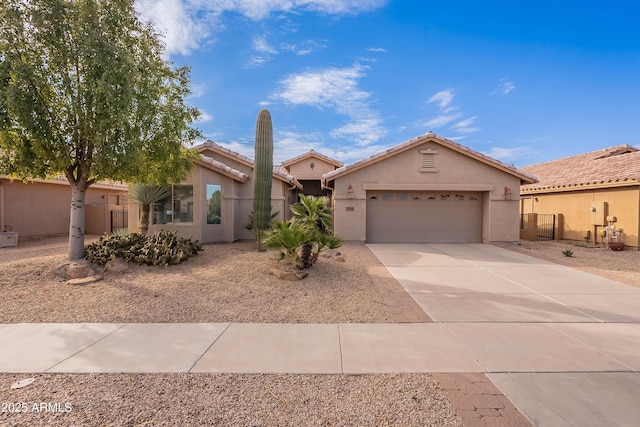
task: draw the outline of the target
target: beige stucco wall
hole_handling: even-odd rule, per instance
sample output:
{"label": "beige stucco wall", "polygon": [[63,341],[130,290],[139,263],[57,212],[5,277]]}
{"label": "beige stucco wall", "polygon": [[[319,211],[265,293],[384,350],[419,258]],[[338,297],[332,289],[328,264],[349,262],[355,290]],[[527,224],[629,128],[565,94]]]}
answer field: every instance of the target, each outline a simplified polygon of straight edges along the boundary
{"label": "beige stucco wall", "polygon": [[603,215],[615,216],[617,220],[614,227],[624,229],[621,240],[628,246],[639,247],[638,241],[640,218],[640,188],[635,186],[610,189],[598,189],[540,194],[522,194],[521,213],[560,214],[564,215],[564,224],[562,230],[562,239],[585,242],[588,230],[590,234],[590,242],[596,236],[598,242],[602,242],[602,226],[595,226],[594,215],[589,209],[600,202],[606,202],[606,211]]}
{"label": "beige stucco wall", "polygon": [[[249,219],[249,215],[253,208],[253,197],[254,187],[252,170],[247,170],[250,176],[249,180],[245,183],[236,181],[231,178],[199,165],[195,165],[188,178],[180,183],[193,185],[193,223],[155,224],[149,224],[149,234],[163,229],[177,232],[180,237],[196,239],[202,242],[231,242],[237,240],[249,240],[254,239],[254,233],[244,228]],[[276,219],[280,220],[290,218],[289,201],[291,192],[288,184],[274,177],[272,183],[272,206],[273,212],[280,212]],[[206,200],[206,184],[222,185],[222,213],[221,224],[206,224],[207,209]],[[131,202],[129,210],[129,227],[132,231],[139,227],[139,207]],[[226,160],[220,157],[219,161]]]}
{"label": "beige stucco wall", "polygon": [[[334,205],[334,224],[335,234],[347,241],[364,241],[366,237],[366,190],[459,191],[477,191],[483,193],[483,241],[515,241],[519,239],[518,192],[520,184],[519,178],[491,166],[433,142],[429,141],[346,175],[335,180],[333,197]],[[420,172],[422,164],[422,155],[419,151],[424,149],[438,150],[435,156],[436,172]],[[514,193],[511,200],[505,200],[504,187],[511,188]],[[353,187],[353,198],[348,197],[349,184]]]}
{"label": "beige stucco wall", "polygon": [[[62,235],[68,234],[69,230],[71,194],[71,187],[63,181],[51,183],[35,182],[24,182],[0,179],[0,230],[9,227],[14,231],[18,232],[20,238],[27,237]],[[95,206],[105,209],[109,200],[113,201],[118,194],[124,196],[124,192],[93,187],[89,187],[86,194],[85,205]],[[85,222],[86,231],[91,233],[100,234],[108,230],[94,225],[93,217],[88,217]],[[88,222],[91,227],[89,231],[86,227]]]}
{"label": "beige stucco wall", "polygon": [[[327,173],[336,169],[334,165],[322,159],[315,157],[310,157],[301,160],[288,166],[289,173],[299,180],[320,180],[323,174]],[[315,166],[311,169],[311,163]]]}

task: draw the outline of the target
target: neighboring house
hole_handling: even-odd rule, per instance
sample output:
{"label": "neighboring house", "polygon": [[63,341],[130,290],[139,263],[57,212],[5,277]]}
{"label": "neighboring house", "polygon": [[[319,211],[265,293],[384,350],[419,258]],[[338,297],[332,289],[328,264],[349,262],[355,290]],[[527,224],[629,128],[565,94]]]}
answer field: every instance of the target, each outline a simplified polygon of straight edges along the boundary
{"label": "neighboring house", "polygon": [[520,168],[525,172],[535,175],[540,182],[523,185],[520,189],[522,214],[561,214],[560,229],[562,239],[581,241],[602,242],[606,226],[611,225],[624,231],[618,240],[637,248],[639,244],[640,210],[640,150],[628,145],[620,145],[601,150]]}
{"label": "neighboring house", "polygon": [[[0,176],[0,231],[9,231],[18,232],[19,238],[61,235],[69,234],[70,218],[71,189],[67,180],[63,177],[48,180],[36,179],[30,179],[26,182],[15,180]],[[127,197],[127,184],[104,182],[99,182],[90,186],[86,192],[85,211],[85,233],[99,235],[117,228],[127,228],[123,220],[126,216]]]}
{"label": "neighboring house", "polygon": [[[149,232],[152,233],[161,229],[177,231],[180,236],[190,238],[204,242],[230,242],[242,239],[254,239],[254,233],[246,229],[250,214],[253,209],[254,181],[254,165],[253,160],[225,148],[210,140],[193,148],[201,154],[188,178],[179,184],[171,185],[171,195],[155,204],[151,213]],[[272,212],[278,213],[276,219],[288,219],[290,215],[289,205],[296,201],[296,191],[301,190],[303,186],[281,166],[274,166],[272,177]],[[129,222],[131,231],[137,229],[139,221],[139,210],[137,205],[132,203],[129,210]]]}
{"label": "neighboring house", "polygon": [[472,242],[517,241],[519,237],[519,203],[518,190],[521,184],[530,184],[536,181],[532,175],[429,132],[421,136],[359,161],[323,175],[324,185],[332,189],[335,233],[346,241],[389,242]]}
{"label": "neighboring house", "polygon": [[328,189],[322,188],[322,177],[323,175],[343,166],[343,163],[312,150],[294,158],[284,161],[282,165],[290,175],[295,176],[298,181],[302,184],[303,188],[302,192],[306,195],[321,196],[326,196],[330,197],[330,193]]}

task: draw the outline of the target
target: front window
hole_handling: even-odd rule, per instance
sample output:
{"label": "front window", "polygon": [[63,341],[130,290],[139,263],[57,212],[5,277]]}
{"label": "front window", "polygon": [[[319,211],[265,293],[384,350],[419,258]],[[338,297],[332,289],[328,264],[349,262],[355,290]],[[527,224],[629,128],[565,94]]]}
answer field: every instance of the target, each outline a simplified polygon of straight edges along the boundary
{"label": "front window", "polygon": [[172,185],[170,189],[170,194],[166,197],[154,203],[153,208],[153,224],[193,223],[193,185]]}
{"label": "front window", "polygon": [[207,208],[207,224],[221,224],[221,203],[222,205],[221,186],[219,185],[213,185],[209,184],[206,186]]}

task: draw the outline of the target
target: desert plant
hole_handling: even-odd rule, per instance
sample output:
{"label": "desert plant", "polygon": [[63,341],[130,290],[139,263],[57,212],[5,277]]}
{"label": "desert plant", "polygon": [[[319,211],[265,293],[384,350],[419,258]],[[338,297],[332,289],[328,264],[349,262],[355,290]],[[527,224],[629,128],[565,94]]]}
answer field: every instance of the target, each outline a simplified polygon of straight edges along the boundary
{"label": "desert plant", "polygon": [[332,235],[332,230],[331,209],[329,206],[329,201],[327,197],[319,197],[300,194],[300,201],[290,207],[293,214],[292,222],[305,230],[310,236],[307,242],[302,245],[300,255],[304,268],[307,268],[317,261],[319,254],[324,248],[328,247],[332,249],[339,247],[342,243],[340,239]]}
{"label": "desert plant", "polygon": [[271,196],[273,165],[273,132],[270,111],[262,109],[259,113],[256,125],[255,148],[255,159],[253,217],[253,223],[256,234],[257,250],[263,251],[262,243],[263,231],[267,229],[269,224],[271,211]]}
{"label": "desert plant", "polygon": [[573,251],[572,251],[568,249],[563,251],[562,250],[562,254],[566,257],[573,257]]}
{"label": "desert plant", "polygon": [[90,244],[85,247],[86,258],[89,262],[100,265],[104,265],[110,260],[121,258],[128,262],[151,265],[168,265],[179,264],[203,249],[200,242],[177,237],[177,233],[162,230],[150,236],[145,236],[139,233],[130,233],[126,235],[115,234],[111,236],[102,235],[97,241]]}
{"label": "desert plant", "polygon": [[290,221],[277,221],[272,223],[272,227],[264,232],[263,243],[266,247],[280,250],[280,259],[289,258],[297,268],[303,268],[304,264],[300,254],[300,248],[309,242],[312,236],[305,228]]}
{"label": "desert plant", "polygon": [[146,235],[148,231],[150,210],[153,203],[163,199],[171,194],[169,190],[163,187],[155,185],[148,185],[136,183],[129,184],[128,199],[138,203],[141,210],[139,230],[140,234]]}

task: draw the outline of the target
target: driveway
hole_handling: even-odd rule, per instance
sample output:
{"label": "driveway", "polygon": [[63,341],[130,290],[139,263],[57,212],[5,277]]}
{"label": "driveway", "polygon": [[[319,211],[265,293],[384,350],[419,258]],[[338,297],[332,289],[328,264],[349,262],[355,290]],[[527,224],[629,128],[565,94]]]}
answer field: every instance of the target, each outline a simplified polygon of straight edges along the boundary
{"label": "driveway", "polygon": [[493,382],[536,426],[635,426],[640,418],[640,290],[631,286],[490,245],[480,244],[367,244],[373,252],[433,320],[449,330],[476,359]]}

